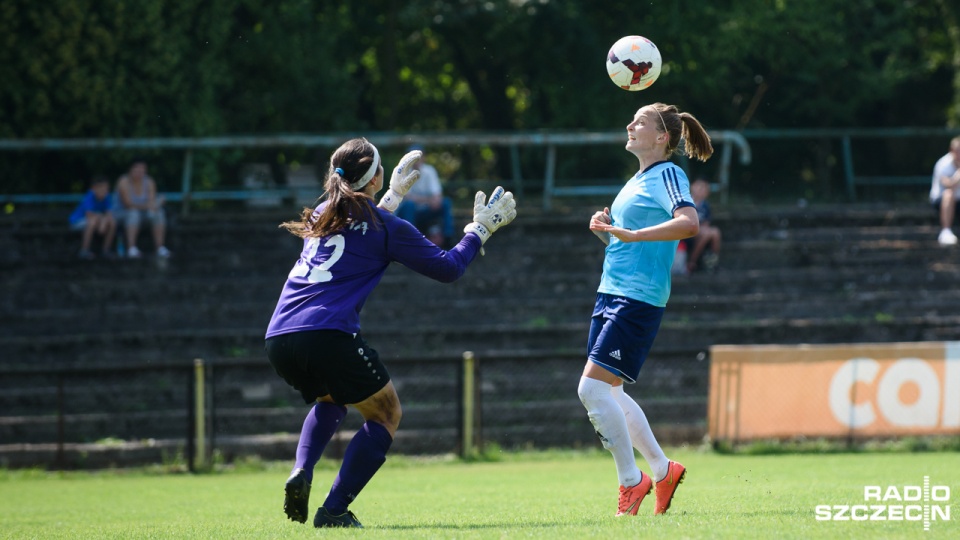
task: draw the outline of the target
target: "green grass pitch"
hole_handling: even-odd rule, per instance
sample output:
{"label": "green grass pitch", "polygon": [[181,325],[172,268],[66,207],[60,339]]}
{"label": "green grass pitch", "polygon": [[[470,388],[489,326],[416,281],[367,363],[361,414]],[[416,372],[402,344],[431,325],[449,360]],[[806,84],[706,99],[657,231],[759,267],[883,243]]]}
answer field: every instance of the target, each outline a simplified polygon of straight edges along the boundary
{"label": "green grass pitch", "polygon": [[[391,458],[351,507],[366,527],[364,531],[320,530],[287,521],[282,511],[282,488],[290,464],[276,464],[242,470],[193,475],[124,471],[84,473],[50,473],[34,471],[0,471],[0,538],[195,538],[212,539],[257,538],[547,538],[552,539],[679,538],[960,538],[960,518],[955,507],[960,500],[960,456],[956,453],[875,453],[770,455],[766,456],[724,455],[690,449],[671,449],[667,455],[684,463],[689,470],[667,516],[653,516],[653,495],[644,501],[636,518],[615,518],[617,483],[612,457],[603,451],[506,454],[497,461],[465,463],[456,460]],[[933,521],[928,532],[918,521],[816,521],[816,505],[863,505],[864,485],[921,486],[925,474],[933,485],[950,485],[951,521]],[[321,503],[335,474],[336,463],[324,461],[316,475],[311,503],[312,510]]]}

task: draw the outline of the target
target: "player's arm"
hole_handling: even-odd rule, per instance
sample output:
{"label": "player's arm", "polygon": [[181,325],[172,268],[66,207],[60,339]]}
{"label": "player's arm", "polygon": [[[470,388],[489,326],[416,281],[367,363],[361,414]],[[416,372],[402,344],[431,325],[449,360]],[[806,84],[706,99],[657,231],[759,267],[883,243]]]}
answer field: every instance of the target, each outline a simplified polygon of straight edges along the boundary
{"label": "player's arm", "polygon": [[943,174],[939,175],[941,186],[946,189],[951,189],[957,186],[960,181],[960,167],[953,174],[949,176]]}
{"label": "player's arm", "polygon": [[630,230],[603,223],[591,224],[591,230],[606,232],[624,242],[651,241],[666,241],[679,240],[695,236],[699,231],[699,220],[695,208],[691,206],[683,206],[676,209],[672,219],[656,225],[636,230]]}
{"label": "player's arm", "polygon": [[591,218],[589,226],[590,230],[606,245],[608,245],[610,240],[610,233],[596,228],[595,225],[608,225],[612,224],[612,219],[610,213],[609,207],[605,207],[603,211],[596,212]]}
{"label": "player's arm", "polygon": [[467,233],[458,244],[448,251],[443,250],[424,237],[413,225],[397,218],[395,223],[391,224],[389,251],[390,258],[418,273],[435,280],[446,283],[453,282],[463,275],[467,267],[477,255],[482,245],[479,237]]}
{"label": "player's arm", "polygon": [[118,181],[117,188],[118,193],[119,197],[121,203],[124,208],[135,208],[130,197],[128,182],[127,177],[125,176]]}
{"label": "player's arm", "polygon": [[378,206],[392,213],[396,210],[403,198],[420,177],[420,171],[413,168],[414,164],[422,158],[422,152],[418,150],[414,150],[404,155],[393,171],[388,190],[381,199]]}
{"label": "player's arm", "polygon": [[151,179],[146,179],[148,186],[148,200],[146,204],[146,209],[152,211],[157,210],[158,206],[157,201],[156,183]]}

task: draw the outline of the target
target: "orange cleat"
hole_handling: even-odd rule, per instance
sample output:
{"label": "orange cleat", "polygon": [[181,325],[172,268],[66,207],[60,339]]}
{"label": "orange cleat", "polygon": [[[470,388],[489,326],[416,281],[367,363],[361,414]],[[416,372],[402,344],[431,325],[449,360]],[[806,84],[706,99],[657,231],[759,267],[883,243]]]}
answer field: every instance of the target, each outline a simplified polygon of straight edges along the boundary
{"label": "orange cleat", "polygon": [[635,486],[627,488],[623,486],[620,486],[617,516],[628,515],[636,515],[640,505],[645,496],[651,492],[653,485],[651,478],[641,472],[642,478],[640,482]]}
{"label": "orange cleat", "polygon": [[673,496],[678,485],[683,481],[686,471],[685,467],[681,464],[670,460],[667,475],[661,480],[656,483],[656,501],[655,514],[664,514],[670,507]]}

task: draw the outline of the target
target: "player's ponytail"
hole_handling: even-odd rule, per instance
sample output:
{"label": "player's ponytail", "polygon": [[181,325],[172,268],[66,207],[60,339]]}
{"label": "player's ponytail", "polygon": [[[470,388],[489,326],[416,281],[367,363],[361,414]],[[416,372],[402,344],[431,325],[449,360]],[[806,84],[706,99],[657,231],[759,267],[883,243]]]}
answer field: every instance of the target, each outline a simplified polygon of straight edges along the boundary
{"label": "player's ponytail", "polygon": [[697,159],[701,161],[705,161],[711,157],[714,151],[712,145],[711,140],[709,135],[697,119],[691,114],[685,112],[679,114],[683,126],[681,138],[685,139],[685,152],[687,156]]}
{"label": "player's ponytail", "polygon": [[330,160],[330,166],[324,186],[326,203],[320,211],[310,208],[304,208],[299,220],[282,223],[280,227],[301,238],[321,238],[343,229],[353,220],[370,221],[373,227],[378,227],[378,221],[373,219],[374,211],[370,197],[361,190],[379,173],[379,155],[375,147],[365,139],[359,138],[345,142],[333,153]]}
{"label": "player's ponytail", "polygon": [[671,155],[677,151],[681,139],[685,139],[685,155],[705,162],[713,153],[713,148],[709,135],[697,119],[690,113],[680,113],[676,105],[668,105],[661,103],[655,103],[650,105],[658,114],[661,119],[663,131],[668,133],[667,156]]}

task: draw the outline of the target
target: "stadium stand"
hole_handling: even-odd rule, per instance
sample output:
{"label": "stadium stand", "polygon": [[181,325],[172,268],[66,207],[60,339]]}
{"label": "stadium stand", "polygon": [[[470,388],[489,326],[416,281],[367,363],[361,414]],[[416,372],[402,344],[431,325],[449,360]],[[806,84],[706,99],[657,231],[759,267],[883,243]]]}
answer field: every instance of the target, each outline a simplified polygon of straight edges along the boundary
{"label": "stadium stand", "polygon": [[[184,443],[193,359],[204,358],[212,367],[213,439],[225,459],[248,453],[284,459],[291,454],[305,407],[272,372],[262,352],[262,336],[286,273],[299,254],[299,241],[276,227],[295,212],[266,208],[186,215],[169,234],[175,258],[83,262],[75,259],[76,236],[44,215],[18,212],[0,217],[0,390],[0,466],[101,466],[173,459]],[[716,210],[713,220],[723,228],[725,244],[719,271],[674,278],[673,295],[653,352],[638,384],[630,387],[665,443],[696,442],[705,434],[709,349],[712,344],[893,342],[960,339],[959,250],[937,247],[935,223],[926,204],[905,207],[849,206]],[[602,259],[602,246],[586,228],[589,209],[559,209],[549,215],[523,207],[516,222],[497,235],[459,283],[446,287],[394,265],[362,311],[367,341],[381,352],[404,400],[404,417],[395,447],[402,453],[443,453],[457,450],[459,362],[463,351],[473,350],[479,360],[482,439],[505,447],[588,446],[599,445],[577,399],[576,386],[584,360],[583,350]],[[343,430],[357,429],[359,415],[351,414]],[[343,451],[336,440],[328,452]]]}

